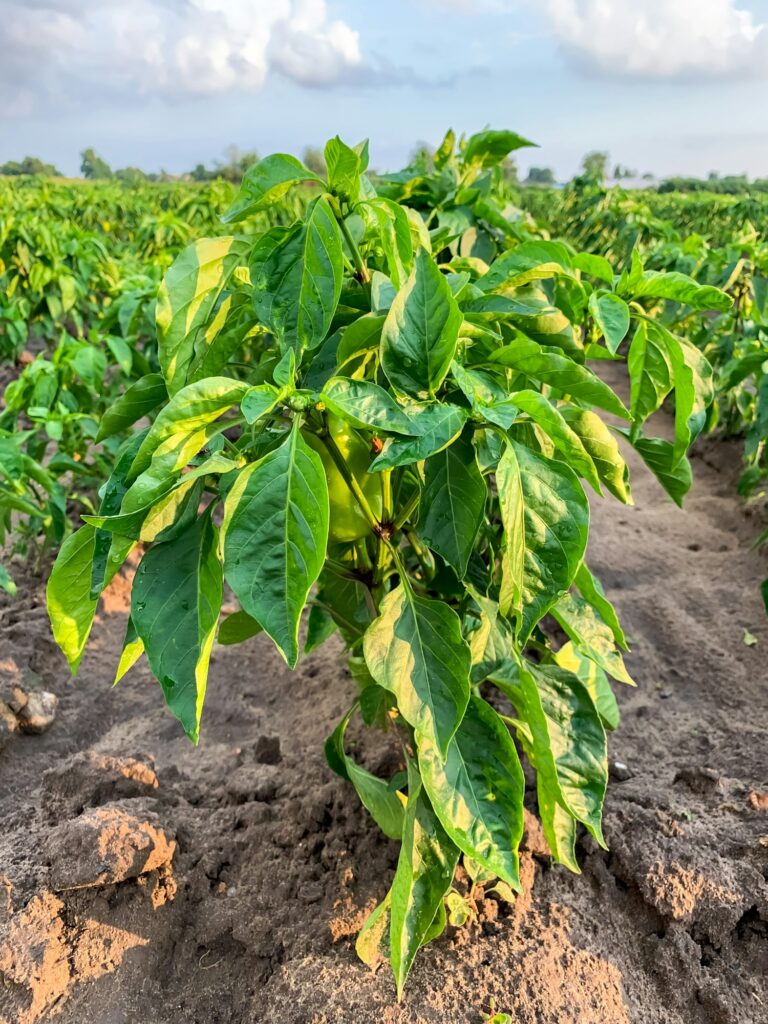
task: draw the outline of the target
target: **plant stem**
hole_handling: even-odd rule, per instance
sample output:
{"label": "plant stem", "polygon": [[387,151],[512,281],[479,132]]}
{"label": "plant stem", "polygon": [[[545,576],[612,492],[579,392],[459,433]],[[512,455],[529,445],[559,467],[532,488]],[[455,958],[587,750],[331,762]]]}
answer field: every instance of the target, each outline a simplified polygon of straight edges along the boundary
{"label": "plant stem", "polygon": [[370,274],[363,260],[358,247],[351,235],[351,234],[343,216],[339,213],[337,219],[343,236],[350,250],[361,283],[366,284],[370,283]]}
{"label": "plant stem", "polygon": [[395,519],[393,525],[395,530],[401,529],[408,520],[418,505],[420,497],[418,488],[403,507],[398,515]]}

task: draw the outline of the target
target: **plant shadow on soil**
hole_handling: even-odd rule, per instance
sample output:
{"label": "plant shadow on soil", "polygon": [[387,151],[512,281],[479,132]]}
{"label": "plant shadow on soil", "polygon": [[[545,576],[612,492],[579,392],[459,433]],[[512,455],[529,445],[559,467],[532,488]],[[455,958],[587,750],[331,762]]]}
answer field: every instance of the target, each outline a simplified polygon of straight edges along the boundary
{"label": "plant shadow on soil", "polygon": [[[448,933],[419,955],[401,1006],[385,967],[373,974],[355,958],[353,936],[392,878],[398,847],[379,835],[349,788],[326,769],[321,746],[355,693],[334,642],[290,673],[264,638],[214,652],[200,746],[193,749],[163,706],[156,682],[139,666],[112,692],[110,684],[125,628],[127,584],[118,582],[101,612],[77,681],[71,682],[49,636],[42,587],[30,581],[0,607],[0,686],[46,687],[61,698],[56,722],[44,736],[10,735],[0,756],[0,1023],[27,1024],[53,1019],[65,1024],[242,1024],[478,1024],[492,1002],[519,1024],[762,1024],[768,1017],[768,780],[766,771],[768,631],[758,589],[767,567],[749,547],[757,531],[741,511],[733,483],[739,457],[732,448],[705,441],[694,459],[695,485],[681,513],[630,453],[636,508],[595,500],[590,561],[622,615],[633,648],[628,663],[639,687],[619,689],[623,723],[610,740],[610,760],[628,766],[610,785],[605,820],[608,854],[582,836],[579,877],[551,864],[531,814],[522,861],[527,892],[512,905],[483,897],[471,925]],[[379,734],[362,739],[357,755],[373,770],[391,771],[394,754]],[[756,647],[742,643],[745,626],[758,640]]]}

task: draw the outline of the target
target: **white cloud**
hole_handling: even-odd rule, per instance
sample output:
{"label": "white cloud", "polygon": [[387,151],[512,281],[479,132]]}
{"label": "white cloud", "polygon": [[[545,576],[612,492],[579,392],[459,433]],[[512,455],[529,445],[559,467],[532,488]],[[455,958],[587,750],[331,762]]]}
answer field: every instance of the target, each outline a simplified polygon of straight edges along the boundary
{"label": "white cloud", "polygon": [[581,69],[604,74],[652,78],[755,77],[767,74],[768,26],[756,22],[751,12],[738,8],[734,0],[546,0],[546,9],[556,37],[567,57]]}
{"label": "white cloud", "polygon": [[462,14],[475,15],[479,13],[488,13],[499,14],[510,13],[515,7],[520,5],[521,0],[423,0],[428,6],[442,11],[452,10]]}
{"label": "white cloud", "polygon": [[55,97],[68,101],[120,93],[171,97],[257,91],[274,70],[306,86],[325,87],[365,72],[358,34],[346,22],[331,18],[326,0],[111,0],[0,0],[0,114],[28,116],[37,98],[47,106]]}

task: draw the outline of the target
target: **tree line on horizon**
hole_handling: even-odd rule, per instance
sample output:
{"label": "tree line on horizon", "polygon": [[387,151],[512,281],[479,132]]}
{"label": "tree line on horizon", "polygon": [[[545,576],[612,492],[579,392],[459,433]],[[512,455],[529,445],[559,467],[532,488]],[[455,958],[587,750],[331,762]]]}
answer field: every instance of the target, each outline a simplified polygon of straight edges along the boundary
{"label": "tree line on horizon", "polygon": [[[616,163],[611,172],[609,154],[604,151],[591,151],[583,158],[580,171],[575,177],[583,182],[605,184],[610,180],[618,184],[634,181],[659,192],[712,192],[735,195],[753,191],[768,192],[768,178],[757,178],[751,181],[746,174],[726,176],[712,170],[705,179],[692,176],[671,176],[658,181],[649,173],[640,174],[637,170]],[[224,180],[239,184],[248,168],[260,158],[256,151],[241,151],[233,144],[225,152],[225,159],[208,166],[201,162],[188,172],[173,176],[165,171],[147,172],[136,166],[114,169],[91,147],[82,150],[80,172],[86,180],[115,180],[131,185],[147,182],[180,180],[205,181]],[[546,166],[531,166],[522,179],[515,161],[509,156],[500,167],[507,183],[514,186],[555,187],[558,183],[554,169]],[[19,161],[10,160],[0,165],[0,176],[22,176],[67,177],[53,165],[33,156],[27,156]],[[418,142],[410,154],[409,165],[429,171],[433,164],[435,149],[425,142]],[[325,176],[324,152],[316,146],[306,146],[302,154],[303,163],[314,173]]]}

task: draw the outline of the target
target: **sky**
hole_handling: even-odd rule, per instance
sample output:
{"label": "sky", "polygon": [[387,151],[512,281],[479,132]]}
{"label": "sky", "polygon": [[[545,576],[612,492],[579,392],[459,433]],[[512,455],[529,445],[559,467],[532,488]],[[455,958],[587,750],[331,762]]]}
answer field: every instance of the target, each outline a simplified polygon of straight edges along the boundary
{"label": "sky", "polygon": [[711,170],[768,177],[768,3],[751,0],[0,0],[0,162],[36,154],[69,174],[78,173],[80,149],[93,146],[114,168],[130,165],[176,173],[223,158],[228,145],[260,152],[300,152],[338,133],[351,144],[369,136],[373,168],[390,171],[403,165],[418,140],[437,145],[448,126],[467,134],[488,127],[512,129],[541,147],[518,153],[519,165],[552,166],[561,180],[571,176],[588,150],[608,150],[612,161],[661,177],[673,174],[705,175]]}

